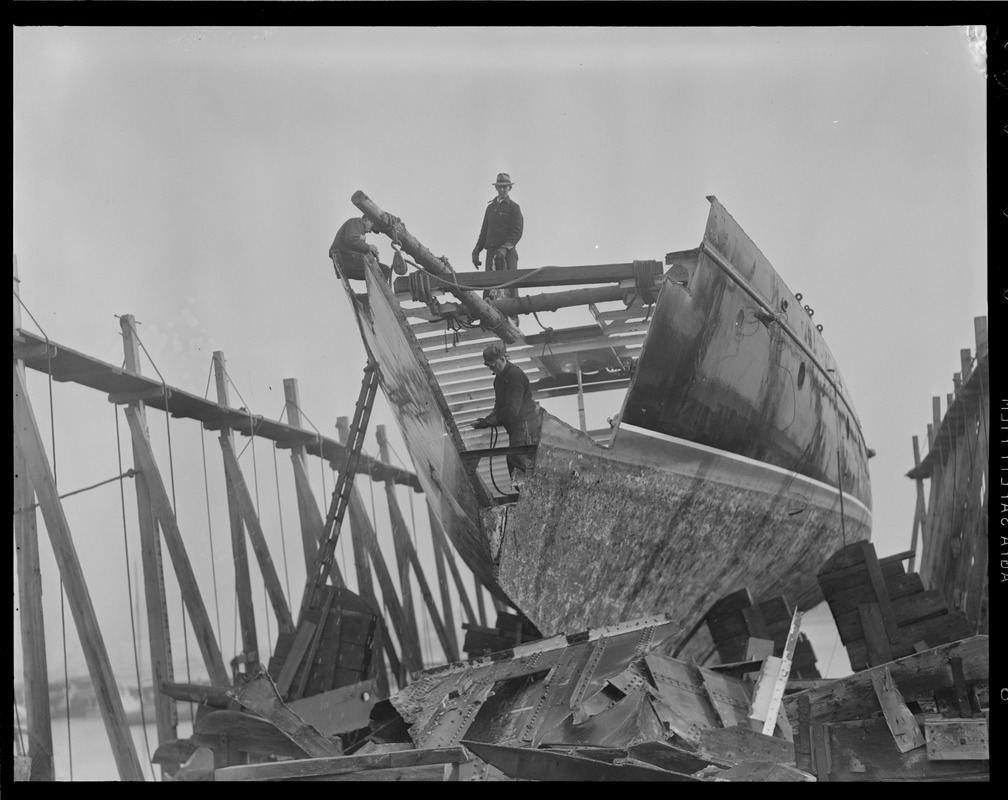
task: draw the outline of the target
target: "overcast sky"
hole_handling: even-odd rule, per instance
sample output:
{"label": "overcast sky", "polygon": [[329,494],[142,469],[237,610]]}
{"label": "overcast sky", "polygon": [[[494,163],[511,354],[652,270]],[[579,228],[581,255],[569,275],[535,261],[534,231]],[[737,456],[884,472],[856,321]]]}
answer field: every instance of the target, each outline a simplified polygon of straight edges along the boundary
{"label": "overcast sky", "polygon": [[[509,171],[527,223],[519,249],[522,267],[628,262],[700,245],[711,195],[715,194],[821,322],[876,457],[871,462],[875,547],[881,556],[909,548],[915,500],[911,436],[925,440],[933,396],[951,393],[961,347],[974,349],[974,317],[987,315],[987,252],[985,76],[964,28],[104,28],[14,28],[14,237],[25,328],[115,365],[124,359],[116,315],[134,314],[148,358],[143,371],[197,395],[206,393],[213,350],[226,353],[233,403],[276,420],[283,410],[283,378],[297,378],[307,422],[333,437],[336,416],[353,414],[366,353],[326,252],[340,223],[359,213],[349,199],[360,188],[435,253],[466,271],[495,175]],[[233,607],[226,596],[214,600],[207,540],[214,537],[219,590],[232,583],[219,447],[197,424],[152,412],[149,424],[211,615],[220,619],[225,661],[233,655]],[[128,603],[125,574],[139,564],[132,489],[112,483],[64,502],[102,625],[121,632]],[[29,393],[48,446],[52,430],[61,493],[119,475],[115,413],[102,394],[63,384],[54,387],[52,426],[46,378],[30,371]],[[304,580],[288,456],[259,441],[241,455],[284,578],[298,595]],[[51,549],[41,534],[50,662],[61,659],[58,602]],[[421,536],[427,529],[422,497],[402,493],[402,509]],[[371,421],[388,427],[397,464],[407,454],[381,397]],[[132,664],[127,638],[107,632],[114,663]],[[327,506],[334,479],[316,466],[319,503]],[[269,652],[272,641],[260,619],[260,646]],[[374,487],[380,527],[385,494]]]}

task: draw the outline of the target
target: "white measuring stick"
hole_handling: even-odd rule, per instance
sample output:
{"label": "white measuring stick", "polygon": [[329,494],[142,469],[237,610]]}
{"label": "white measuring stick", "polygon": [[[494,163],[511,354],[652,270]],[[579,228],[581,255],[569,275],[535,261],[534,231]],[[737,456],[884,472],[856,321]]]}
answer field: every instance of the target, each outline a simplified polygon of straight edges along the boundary
{"label": "white measuring stick", "polygon": [[777,678],[774,684],[771,699],[761,733],[772,736],[776,724],[779,710],[789,676],[803,612],[796,610],[793,616],[781,659],[781,663]]}

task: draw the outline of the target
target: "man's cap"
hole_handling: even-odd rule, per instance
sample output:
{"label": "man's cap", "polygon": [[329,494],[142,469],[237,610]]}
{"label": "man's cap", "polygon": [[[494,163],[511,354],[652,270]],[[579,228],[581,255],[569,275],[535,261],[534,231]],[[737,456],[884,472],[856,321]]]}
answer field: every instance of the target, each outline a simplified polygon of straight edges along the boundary
{"label": "man's cap", "polygon": [[497,186],[503,185],[514,186],[510,178],[509,174],[501,172],[497,176],[496,182],[492,185]]}
{"label": "man's cap", "polygon": [[483,359],[485,364],[489,364],[506,355],[505,347],[499,343],[492,343],[483,350]]}

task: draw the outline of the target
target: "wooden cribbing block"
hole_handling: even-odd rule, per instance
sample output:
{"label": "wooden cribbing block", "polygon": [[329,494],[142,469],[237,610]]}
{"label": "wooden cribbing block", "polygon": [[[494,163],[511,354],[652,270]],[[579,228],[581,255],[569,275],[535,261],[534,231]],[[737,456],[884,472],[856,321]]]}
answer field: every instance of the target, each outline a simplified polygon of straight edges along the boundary
{"label": "wooden cribbing block", "polygon": [[924,735],[926,739],[926,749],[928,760],[986,760],[990,759],[989,748],[989,730],[987,721],[984,717],[953,719],[930,719],[924,721]]}

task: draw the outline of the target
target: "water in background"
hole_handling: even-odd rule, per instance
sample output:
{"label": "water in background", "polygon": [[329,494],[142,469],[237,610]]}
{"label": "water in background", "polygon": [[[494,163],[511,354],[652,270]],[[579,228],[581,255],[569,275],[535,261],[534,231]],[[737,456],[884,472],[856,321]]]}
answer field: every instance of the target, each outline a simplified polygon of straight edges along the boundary
{"label": "water in background", "polygon": [[[100,715],[79,717],[71,717],[69,723],[69,736],[66,717],[53,716],[52,723],[55,780],[60,781],[71,781],[71,755],[72,757],[72,782],[91,781],[120,781],[119,776],[103,720]],[[161,781],[161,768],[150,761],[158,746],[156,725],[150,721],[146,726],[135,724],[130,726],[138,758],[143,769],[146,781]],[[179,739],[191,737],[192,725],[188,718],[188,711],[180,704],[177,730]],[[26,731],[21,736],[27,746]],[[18,736],[15,730],[15,745],[16,753]]]}

